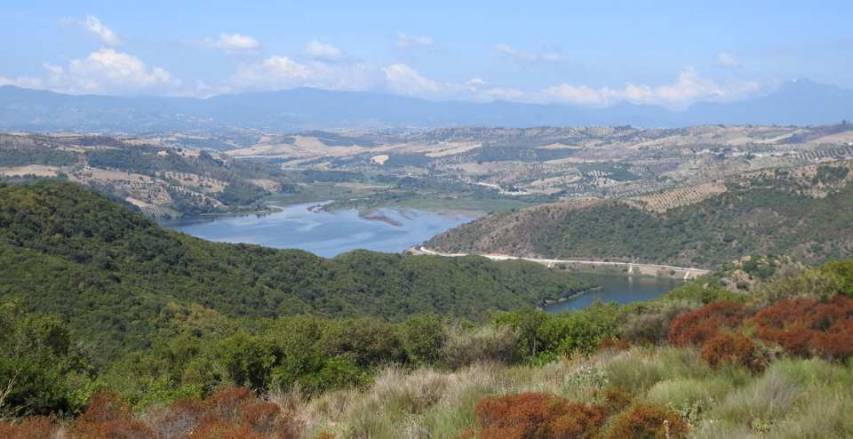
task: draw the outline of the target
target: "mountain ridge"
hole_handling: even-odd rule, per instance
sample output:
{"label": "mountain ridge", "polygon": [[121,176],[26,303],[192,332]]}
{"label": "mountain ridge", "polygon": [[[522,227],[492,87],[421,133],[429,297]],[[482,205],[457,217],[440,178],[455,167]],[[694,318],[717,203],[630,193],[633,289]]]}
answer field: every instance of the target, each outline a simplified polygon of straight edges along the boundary
{"label": "mountain ridge", "polygon": [[853,91],[806,80],[787,82],[771,93],[735,102],[721,103],[696,103],[683,111],[674,111],[662,107],[626,103],[604,108],[554,104],[537,104],[497,101],[482,103],[462,101],[438,101],[374,92],[337,91],[309,88],[221,95],[205,98],[175,97],[133,97],[67,94],[8,86],[0,86],[0,130],[41,131],[96,131],[136,133],[160,130],[186,131],[251,129],[273,131],[294,131],[312,129],[436,127],[443,126],[503,126],[510,127],[599,125],[603,126],[632,125],[643,127],[679,127],[702,124],[759,124],[804,125],[829,124],[853,118]]}

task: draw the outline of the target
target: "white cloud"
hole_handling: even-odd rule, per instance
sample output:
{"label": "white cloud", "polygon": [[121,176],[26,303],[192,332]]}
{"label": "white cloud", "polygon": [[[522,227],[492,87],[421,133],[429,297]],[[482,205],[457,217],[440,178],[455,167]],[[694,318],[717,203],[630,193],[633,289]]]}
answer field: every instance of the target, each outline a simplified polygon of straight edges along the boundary
{"label": "white cloud", "polygon": [[719,66],[726,68],[735,68],[740,67],[740,62],[732,54],[725,52],[721,52],[716,55],[716,61]]}
{"label": "white cloud", "polygon": [[143,61],[131,55],[106,48],[91,53],[85,58],[72,60],[65,66],[46,64],[47,76],[37,81],[41,87],[71,93],[118,93],[169,88],[176,84],[168,71],[159,67],[148,68]]}
{"label": "white cloud", "polygon": [[477,101],[493,101],[497,100],[504,101],[527,101],[528,97],[526,93],[519,89],[508,87],[498,87],[492,86],[481,78],[475,77],[465,82],[463,87],[468,97]]}
{"label": "white cloud", "polygon": [[205,39],[205,44],[209,47],[219,49],[229,54],[246,53],[250,53],[258,51],[261,47],[260,42],[253,37],[237,33],[222,33],[216,39],[210,38]]}
{"label": "white cloud", "polygon": [[275,84],[288,85],[303,83],[309,80],[314,74],[308,66],[298,63],[285,56],[272,56],[259,62],[246,65],[240,67],[235,77],[236,81],[241,85],[250,86],[265,84],[271,85]]}
{"label": "white cloud", "polygon": [[686,69],[679,74],[675,82],[658,86],[627,84],[621,88],[613,88],[607,87],[595,88],[583,85],[561,84],[544,89],[544,95],[552,100],[582,105],[607,106],[619,102],[629,102],[639,104],[661,105],[672,108],[682,108],[696,101],[724,101],[733,100],[758,91],[761,87],[757,82],[733,81],[722,84],[700,76],[693,69]]}
{"label": "white cloud", "polygon": [[400,94],[423,97],[440,95],[447,91],[447,86],[437,81],[425,77],[409,66],[404,64],[392,64],[382,69],[384,73],[388,88],[392,91]]}
{"label": "white cloud", "polygon": [[396,48],[405,50],[410,49],[424,48],[433,46],[434,42],[430,37],[426,36],[408,35],[404,33],[398,33],[396,40]]}
{"label": "white cloud", "polygon": [[103,44],[114,47],[121,44],[121,39],[115,32],[105,25],[96,17],[91,15],[86,17],[82,24],[89,32],[97,36]]}
{"label": "white cloud", "polygon": [[464,84],[471,89],[475,89],[486,85],[486,83],[482,78],[476,77],[469,80]]}
{"label": "white cloud", "polygon": [[312,40],[305,45],[305,52],[314,59],[327,60],[337,60],[343,57],[343,51],[335,46],[315,40]]}
{"label": "white cloud", "polygon": [[561,54],[557,52],[546,52],[536,53],[517,49],[507,44],[499,44],[494,46],[494,49],[502,56],[521,63],[559,63],[565,61],[565,57]]}
{"label": "white cloud", "polygon": [[316,62],[300,63],[288,57],[279,55],[269,57],[259,61],[241,65],[230,81],[229,87],[238,90],[250,89],[257,90],[283,89],[297,87],[314,87],[338,90],[366,90],[375,86],[379,72],[375,68],[365,64],[351,64]]}

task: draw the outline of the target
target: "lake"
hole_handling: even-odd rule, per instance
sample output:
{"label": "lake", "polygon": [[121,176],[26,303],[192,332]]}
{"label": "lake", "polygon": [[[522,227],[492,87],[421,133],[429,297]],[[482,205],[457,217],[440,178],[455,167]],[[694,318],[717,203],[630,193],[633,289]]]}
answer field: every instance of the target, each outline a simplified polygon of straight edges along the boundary
{"label": "lake", "polygon": [[566,301],[548,305],[543,308],[547,311],[554,312],[573,310],[584,308],[597,301],[602,302],[616,302],[622,304],[655,299],[670,290],[684,283],[676,279],[639,276],[630,276],[614,274],[602,274],[578,273],[577,275],[593,284],[598,285],[600,288],[584,293]]}
{"label": "lake", "polygon": [[258,244],[269,247],[302,249],[324,257],[332,257],[345,252],[357,249],[365,249],[384,252],[400,252],[458,225],[471,221],[473,217],[457,214],[443,214],[413,209],[377,209],[362,217],[357,210],[344,210],[329,212],[320,210],[322,203],[308,203],[284,207],[281,211],[270,214],[222,217],[209,220],[190,220],[165,225],[179,231],[211,241]]}

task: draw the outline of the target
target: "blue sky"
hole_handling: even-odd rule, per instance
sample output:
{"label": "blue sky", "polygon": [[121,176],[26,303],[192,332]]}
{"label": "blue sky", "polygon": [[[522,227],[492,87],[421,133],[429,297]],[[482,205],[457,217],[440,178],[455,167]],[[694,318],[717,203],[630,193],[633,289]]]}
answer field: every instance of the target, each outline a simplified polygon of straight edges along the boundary
{"label": "blue sky", "polygon": [[853,2],[720,1],[714,2],[611,2],[527,1],[502,4],[494,1],[430,1],[408,6],[405,2],[366,1],[352,2],[312,1],[26,1],[4,0],[0,12],[0,83],[75,93],[208,96],[214,94],[308,86],[333,89],[378,91],[436,99],[501,100],[569,103],[598,106],[629,102],[681,107],[699,100],[732,100],[763,92],[787,80],[801,77],[853,89]]}

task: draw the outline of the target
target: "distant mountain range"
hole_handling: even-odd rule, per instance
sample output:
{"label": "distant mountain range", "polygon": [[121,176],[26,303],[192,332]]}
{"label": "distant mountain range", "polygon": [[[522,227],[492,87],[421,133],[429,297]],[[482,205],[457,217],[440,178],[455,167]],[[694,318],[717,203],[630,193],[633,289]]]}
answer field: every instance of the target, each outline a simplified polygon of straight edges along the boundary
{"label": "distant mountain range", "polygon": [[546,105],[503,102],[480,103],[456,101],[435,101],[377,93],[334,91],[306,88],[281,91],[223,95],[204,99],[172,97],[123,97],[88,95],[71,95],[7,86],[0,87],[0,131],[85,131],[139,133],[155,131],[182,131],[232,129],[256,129],[276,131],[341,128],[380,128],[470,126],[528,127],[533,126],[631,125],[639,127],[677,127],[702,124],[759,124],[804,125],[828,124],[853,119],[853,91],[806,80],[787,82],[770,94],[730,103],[697,103],[683,111],[673,111],[657,106],[625,104],[602,108],[550,104]]}

